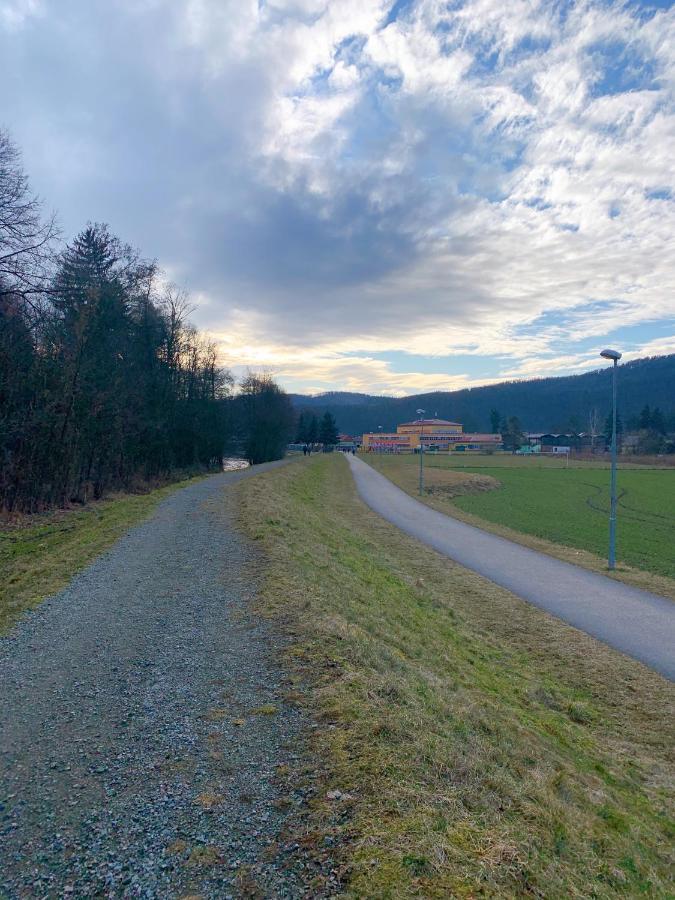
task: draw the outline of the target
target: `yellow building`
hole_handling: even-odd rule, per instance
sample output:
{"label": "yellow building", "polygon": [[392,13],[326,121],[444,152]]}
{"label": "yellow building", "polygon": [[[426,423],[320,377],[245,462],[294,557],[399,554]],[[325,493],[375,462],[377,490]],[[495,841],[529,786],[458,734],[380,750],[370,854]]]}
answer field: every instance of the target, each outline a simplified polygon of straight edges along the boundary
{"label": "yellow building", "polygon": [[496,448],[501,445],[501,436],[497,434],[471,433],[464,433],[462,424],[440,419],[421,419],[398,425],[396,433],[386,433],[380,432],[363,434],[362,446],[365,451],[392,452],[417,452],[423,443],[425,450],[483,450],[489,447]]}

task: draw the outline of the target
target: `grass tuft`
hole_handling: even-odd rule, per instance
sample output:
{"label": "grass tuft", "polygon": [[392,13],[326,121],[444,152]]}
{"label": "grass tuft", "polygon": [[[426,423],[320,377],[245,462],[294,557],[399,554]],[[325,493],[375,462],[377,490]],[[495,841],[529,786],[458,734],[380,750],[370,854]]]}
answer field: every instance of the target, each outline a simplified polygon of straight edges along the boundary
{"label": "grass tuft", "polygon": [[255,708],[251,710],[251,715],[268,716],[272,716],[278,714],[278,707],[273,704],[266,704]]}

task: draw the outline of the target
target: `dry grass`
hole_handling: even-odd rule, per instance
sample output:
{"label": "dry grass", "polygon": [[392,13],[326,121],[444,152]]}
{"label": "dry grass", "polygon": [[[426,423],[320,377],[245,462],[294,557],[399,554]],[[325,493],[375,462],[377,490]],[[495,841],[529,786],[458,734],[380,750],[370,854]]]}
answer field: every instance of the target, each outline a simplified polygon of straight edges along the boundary
{"label": "dry grass", "polygon": [[71,578],[116,541],[131,527],[150,515],[160,501],[170,493],[187,484],[192,478],[144,493],[122,494],[75,509],[59,510],[50,513],[24,517],[16,523],[4,526],[0,531],[0,570],[2,577],[0,588],[0,634],[6,632],[26,610],[34,608],[46,598],[64,588]]}
{"label": "dry grass", "polygon": [[305,700],[321,724],[314,741],[329,770],[306,831],[319,842],[328,833],[341,845],[351,893],[359,897],[563,897],[668,896],[672,832],[672,685],[658,676],[415,542],[376,516],[358,500],[344,459],[320,457],[250,479],[239,486],[242,525],[265,548],[269,561],[262,601],[264,610],[293,638],[286,660],[291,683],[306,685]]}

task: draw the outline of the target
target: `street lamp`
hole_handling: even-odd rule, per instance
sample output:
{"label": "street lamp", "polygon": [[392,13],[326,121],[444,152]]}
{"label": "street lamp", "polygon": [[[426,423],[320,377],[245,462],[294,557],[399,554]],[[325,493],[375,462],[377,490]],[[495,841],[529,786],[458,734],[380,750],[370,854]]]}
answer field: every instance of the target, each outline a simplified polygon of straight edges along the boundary
{"label": "street lamp", "polygon": [[[419,495],[422,496],[424,492],[424,474],[423,467],[424,445],[423,440],[424,426],[424,422],[422,419],[422,423],[420,437],[420,458],[419,481]],[[424,415],[426,410],[417,408],[416,413],[419,415]]]}
{"label": "street lamp", "polygon": [[617,364],[622,355],[619,351],[606,349],[600,352],[601,357],[613,361],[613,374],[612,391],[613,397],[612,414],[611,463],[610,508],[609,531],[609,549],[608,566],[610,570],[614,570],[616,563],[616,521],[617,499],[617,379]]}

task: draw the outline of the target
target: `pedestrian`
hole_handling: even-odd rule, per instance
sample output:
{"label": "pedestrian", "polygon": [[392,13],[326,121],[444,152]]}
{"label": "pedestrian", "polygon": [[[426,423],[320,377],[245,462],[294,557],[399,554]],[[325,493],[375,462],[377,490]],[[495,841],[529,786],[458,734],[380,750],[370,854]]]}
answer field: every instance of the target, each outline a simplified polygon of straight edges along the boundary
{"label": "pedestrian", "polygon": [[303,444],[303,455],[306,456],[307,456],[308,452],[308,447],[306,443],[304,446]]}

